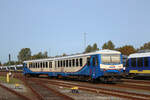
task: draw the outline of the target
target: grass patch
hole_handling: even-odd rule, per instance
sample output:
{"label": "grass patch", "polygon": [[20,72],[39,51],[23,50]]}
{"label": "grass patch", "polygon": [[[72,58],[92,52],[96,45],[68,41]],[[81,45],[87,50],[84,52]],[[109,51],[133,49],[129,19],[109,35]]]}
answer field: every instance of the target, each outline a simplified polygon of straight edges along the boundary
{"label": "grass patch", "polygon": [[[10,76],[9,84],[14,84],[18,83],[21,84],[23,82],[15,78],[11,78]],[[7,83],[6,78],[5,76],[0,76],[0,82]]]}

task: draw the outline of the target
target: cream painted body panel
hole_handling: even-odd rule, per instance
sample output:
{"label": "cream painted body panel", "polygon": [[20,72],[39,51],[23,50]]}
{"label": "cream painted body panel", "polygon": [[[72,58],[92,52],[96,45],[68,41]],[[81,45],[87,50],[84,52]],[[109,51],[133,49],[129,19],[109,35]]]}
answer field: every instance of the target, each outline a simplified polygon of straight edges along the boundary
{"label": "cream painted body panel", "polygon": [[103,69],[108,69],[106,70],[113,69],[123,69],[123,64],[115,65],[110,65],[100,64],[100,68]]}

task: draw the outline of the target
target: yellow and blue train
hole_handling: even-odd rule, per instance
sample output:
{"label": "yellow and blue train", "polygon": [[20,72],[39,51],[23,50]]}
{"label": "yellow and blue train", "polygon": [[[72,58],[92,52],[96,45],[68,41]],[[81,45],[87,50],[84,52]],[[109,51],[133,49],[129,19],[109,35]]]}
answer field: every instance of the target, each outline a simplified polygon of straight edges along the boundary
{"label": "yellow and blue train", "polygon": [[40,59],[34,60],[24,61],[24,67],[23,71],[24,75],[29,76],[47,75],[50,77],[66,78],[70,78],[82,80],[93,80],[91,81],[98,79],[104,81],[115,81],[119,78],[123,71],[122,55],[121,54],[119,51],[111,50],[102,50],[94,52],[91,53],[79,54],[67,56],[50,58],[44,59]]}
{"label": "yellow and blue train", "polygon": [[150,52],[146,52],[144,53],[136,53],[129,55],[126,68],[126,72],[130,75],[134,76],[132,77],[141,76],[148,76],[149,78],[150,74]]}

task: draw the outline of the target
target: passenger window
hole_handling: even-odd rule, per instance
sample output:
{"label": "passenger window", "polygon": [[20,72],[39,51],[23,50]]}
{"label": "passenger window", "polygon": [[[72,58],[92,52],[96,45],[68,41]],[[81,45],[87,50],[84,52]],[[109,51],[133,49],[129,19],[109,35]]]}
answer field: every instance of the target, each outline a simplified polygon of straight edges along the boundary
{"label": "passenger window", "polygon": [[49,68],[52,68],[52,62],[49,62]]}
{"label": "passenger window", "polygon": [[74,68],[75,64],[75,59],[72,59],[72,65]]}
{"label": "passenger window", "polygon": [[82,62],[82,58],[80,58],[80,65],[81,67],[83,63]]}
{"label": "passenger window", "polygon": [[139,67],[143,67],[143,58],[137,58],[137,66]]}
{"label": "passenger window", "polygon": [[88,57],[87,60],[87,66],[90,66],[90,57]]}
{"label": "passenger window", "polygon": [[45,68],[45,62],[43,62],[43,68]]}
{"label": "passenger window", "polygon": [[78,67],[78,63],[79,65],[78,60],[78,59],[76,59],[76,67]]}
{"label": "passenger window", "polygon": [[38,68],[37,63],[36,64],[36,68]]}
{"label": "passenger window", "polygon": [[48,62],[46,62],[46,68],[48,68]]}
{"label": "passenger window", "polygon": [[68,60],[66,60],[66,67],[68,67]]}
{"label": "passenger window", "polygon": [[148,57],[144,57],[144,66],[147,67],[149,66]]}
{"label": "passenger window", "polygon": [[55,63],[55,69],[57,65],[57,64],[56,60]]}
{"label": "passenger window", "polygon": [[61,60],[61,68],[63,66],[63,62]]}
{"label": "passenger window", "polygon": [[131,65],[132,67],[136,67],[136,58],[131,58]]}
{"label": "passenger window", "polygon": [[58,67],[60,67],[60,61],[56,61],[58,62]]}
{"label": "passenger window", "polygon": [[69,60],[69,67],[71,67],[71,60]]}
{"label": "passenger window", "polygon": [[63,67],[65,67],[65,59],[63,62]]}

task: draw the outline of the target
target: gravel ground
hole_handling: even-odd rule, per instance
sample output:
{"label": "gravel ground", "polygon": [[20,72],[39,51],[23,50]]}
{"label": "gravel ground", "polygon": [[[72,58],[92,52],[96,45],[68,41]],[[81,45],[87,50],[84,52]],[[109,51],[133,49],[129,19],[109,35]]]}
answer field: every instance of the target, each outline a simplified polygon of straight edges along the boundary
{"label": "gravel ground", "polygon": [[0,100],[22,100],[22,99],[10,92],[0,87]]}
{"label": "gravel ground", "polygon": [[[0,83],[2,84],[9,88],[10,88],[28,97],[34,100],[38,99],[37,98],[32,92],[29,88],[25,87],[23,84],[19,84],[21,85],[17,88],[16,88],[15,84],[14,84]],[[2,99],[3,100],[17,100],[15,99]],[[9,95],[6,96],[9,97]],[[0,91],[1,93],[1,89]],[[10,95],[10,97],[11,97],[11,96]],[[19,100],[20,100],[20,99],[19,98]],[[1,100],[1,99],[0,99],[0,100]]]}
{"label": "gravel ground", "polygon": [[99,94],[91,92],[79,90],[79,93],[72,93],[71,89],[69,88],[65,88],[60,86],[59,88],[59,86],[51,85],[48,84],[49,87],[57,90],[62,93],[71,97],[76,100],[126,100],[121,98],[105,95],[103,94]]}

